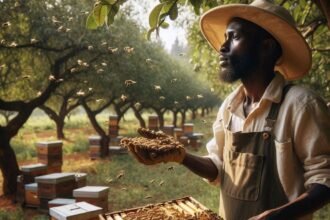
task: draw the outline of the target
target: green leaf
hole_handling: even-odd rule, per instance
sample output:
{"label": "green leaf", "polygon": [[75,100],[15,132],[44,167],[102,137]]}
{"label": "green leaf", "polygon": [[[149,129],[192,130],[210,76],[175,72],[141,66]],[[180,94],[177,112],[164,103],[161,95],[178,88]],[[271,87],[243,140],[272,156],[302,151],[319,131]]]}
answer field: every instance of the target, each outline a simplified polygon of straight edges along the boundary
{"label": "green leaf", "polygon": [[190,3],[193,5],[195,14],[198,15],[200,14],[200,10],[202,3],[202,1],[198,0],[190,0]]}
{"label": "green leaf", "polygon": [[94,30],[98,27],[97,23],[96,23],[94,18],[93,13],[90,13],[88,17],[87,18],[86,23],[86,27],[89,29]]}
{"label": "green leaf", "polygon": [[173,1],[174,0],[170,1],[164,2],[164,5],[161,11],[161,14],[168,14],[172,7],[176,2],[175,0]]}
{"label": "green leaf", "polygon": [[172,8],[169,13],[169,16],[171,20],[175,20],[178,16],[178,9],[177,4],[174,4]]}
{"label": "green leaf", "polygon": [[108,7],[112,7],[111,6],[103,5],[97,5],[94,9],[93,11],[94,15],[94,17],[95,21],[98,26],[102,26],[104,23],[106,19],[108,12]]}
{"label": "green leaf", "polygon": [[160,13],[163,7],[164,3],[163,3],[156,5],[151,12],[149,16],[149,24],[150,28],[154,28],[157,27],[159,20]]}
{"label": "green leaf", "polygon": [[162,28],[166,29],[170,26],[169,25],[168,23],[164,21],[161,25]]}
{"label": "green leaf", "polygon": [[146,36],[149,41],[152,33],[153,32],[157,29],[155,28],[150,28],[148,31]]}

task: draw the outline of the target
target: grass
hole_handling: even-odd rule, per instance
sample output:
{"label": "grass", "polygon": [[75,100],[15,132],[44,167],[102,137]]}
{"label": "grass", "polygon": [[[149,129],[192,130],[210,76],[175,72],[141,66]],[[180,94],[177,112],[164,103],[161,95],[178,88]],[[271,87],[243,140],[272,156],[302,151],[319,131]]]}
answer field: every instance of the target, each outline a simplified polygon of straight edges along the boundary
{"label": "grass", "polygon": [[[67,138],[64,142],[64,157],[63,172],[84,172],[88,173],[87,185],[96,185],[109,186],[109,197],[110,211],[120,210],[157,202],[165,201],[186,196],[192,196],[207,207],[216,212],[218,211],[219,201],[219,188],[207,183],[184,167],[173,163],[163,164],[152,166],[147,166],[140,164],[129,155],[119,155],[113,156],[108,160],[90,160],[85,152],[88,150],[88,136],[95,133],[85,116],[79,115],[70,118],[64,130]],[[20,163],[27,163],[27,161],[36,160],[35,143],[42,140],[54,140],[56,136],[54,124],[45,116],[39,116],[37,117],[32,117],[14,139],[12,145],[16,153]],[[14,211],[5,211],[0,208],[0,219],[26,219],[39,220],[48,219],[48,216],[39,214],[35,210],[18,208]],[[212,136],[211,129],[211,125],[216,115],[213,114],[205,118],[198,118],[192,121],[195,125],[195,131],[205,133],[204,144]],[[127,114],[120,125],[120,135],[131,136],[136,134],[136,129],[138,125],[132,114]],[[328,205],[314,215],[314,220],[320,220],[327,219],[330,214],[330,206]],[[97,118],[105,129],[108,114],[102,114]],[[204,155],[207,151],[203,147],[193,152],[195,154]],[[170,124],[170,118],[167,114],[166,119],[166,124]]]}

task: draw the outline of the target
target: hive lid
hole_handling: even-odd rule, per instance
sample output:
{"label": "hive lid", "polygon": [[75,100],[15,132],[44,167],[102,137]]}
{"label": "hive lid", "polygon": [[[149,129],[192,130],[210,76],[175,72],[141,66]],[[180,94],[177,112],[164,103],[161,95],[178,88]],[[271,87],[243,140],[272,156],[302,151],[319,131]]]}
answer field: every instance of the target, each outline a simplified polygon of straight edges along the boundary
{"label": "hive lid", "polygon": [[62,205],[66,205],[75,203],[76,200],[75,199],[61,198],[56,198],[54,199],[49,201],[48,204],[53,205],[51,204]]}
{"label": "hive lid", "polygon": [[102,137],[95,135],[91,135],[93,136],[89,136],[88,139],[91,140],[100,140],[101,138]]}
{"label": "hive lid", "polygon": [[45,141],[37,142],[36,145],[38,147],[55,147],[62,146],[63,142],[58,140],[54,141]]}
{"label": "hive lid", "polygon": [[44,175],[35,177],[35,181],[38,183],[50,183],[54,184],[71,180],[75,180],[75,175],[71,173],[51,173],[53,174]]}
{"label": "hive lid", "polygon": [[109,188],[110,187],[98,186],[84,186],[86,187],[79,188],[74,190],[73,192],[73,196],[76,197],[80,197],[95,198],[99,198],[105,196],[107,196]]}
{"label": "hive lid", "polygon": [[67,205],[50,208],[50,216],[51,216],[58,220],[83,220],[92,218],[97,216],[102,213],[102,208],[92,205],[86,202],[80,202],[76,203]]}
{"label": "hive lid", "polygon": [[185,123],[184,126],[194,126],[194,124],[192,123]]}
{"label": "hive lid", "polygon": [[25,184],[24,186],[25,190],[33,191],[37,191],[38,189],[37,183],[32,183],[28,184]]}
{"label": "hive lid", "polygon": [[47,168],[48,167],[44,164],[38,163],[37,164],[33,164],[21,166],[20,169],[25,172],[28,172],[42,170],[46,170]]}

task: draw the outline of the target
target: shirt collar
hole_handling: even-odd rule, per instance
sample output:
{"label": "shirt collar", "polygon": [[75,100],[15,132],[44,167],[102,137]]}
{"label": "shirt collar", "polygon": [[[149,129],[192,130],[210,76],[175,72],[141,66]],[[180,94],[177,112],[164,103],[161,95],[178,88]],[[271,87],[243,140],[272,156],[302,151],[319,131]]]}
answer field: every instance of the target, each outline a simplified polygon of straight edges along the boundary
{"label": "shirt collar", "polygon": [[[275,72],[275,76],[267,87],[259,103],[263,102],[264,100],[268,100],[275,103],[279,103],[280,102],[282,97],[283,87],[285,86],[286,82],[284,78],[281,74]],[[227,109],[231,111],[231,112],[235,112],[242,104],[245,96],[244,91],[243,85],[241,84],[238,88],[234,90],[234,91],[229,98],[229,103]]]}

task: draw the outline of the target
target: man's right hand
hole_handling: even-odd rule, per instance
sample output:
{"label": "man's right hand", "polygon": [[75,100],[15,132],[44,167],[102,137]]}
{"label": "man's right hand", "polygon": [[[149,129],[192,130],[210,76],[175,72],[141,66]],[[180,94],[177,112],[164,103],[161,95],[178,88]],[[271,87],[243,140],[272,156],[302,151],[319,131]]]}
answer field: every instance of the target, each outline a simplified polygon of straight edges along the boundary
{"label": "man's right hand", "polygon": [[121,141],[121,145],[127,147],[129,150],[138,161],[146,165],[151,165],[155,164],[160,163],[174,162],[181,163],[185,157],[186,153],[184,146],[173,138],[174,137],[169,136],[162,132],[156,132],[148,129],[140,128],[137,130],[142,137],[134,138],[123,138]]}

